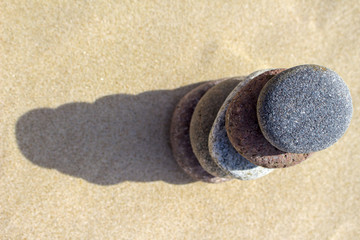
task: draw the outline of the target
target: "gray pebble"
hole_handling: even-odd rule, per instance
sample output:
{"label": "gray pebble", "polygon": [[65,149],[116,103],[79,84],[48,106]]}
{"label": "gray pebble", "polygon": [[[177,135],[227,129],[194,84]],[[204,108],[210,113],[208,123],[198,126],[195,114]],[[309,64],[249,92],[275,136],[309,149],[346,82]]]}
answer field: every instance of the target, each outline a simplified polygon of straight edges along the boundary
{"label": "gray pebble", "polygon": [[225,118],[226,112],[231,101],[241,87],[249,81],[259,75],[268,70],[261,70],[254,72],[244,79],[243,77],[237,78],[242,81],[236,86],[228,96],[222,105],[219,111],[211,129],[209,136],[209,148],[210,154],[214,161],[217,165],[231,176],[238,179],[243,180],[250,180],[259,178],[268,174],[274,170],[257,166],[250,162],[242,156],[235,150],[227,136],[227,132],[225,126]]}
{"label": "gray pebble", "polygon": [[306,153],[318,151],[327,148],[336,142],[344,134],[350,123],[353,110],[350,92],[345,83],[338,74],[327,68],[315,65],[302,65],[291,68],[280,73],[271,79],[263,88],[259,96],[257,106],[257,114],[260,127],[266,139],[274,146],[282,151],[294,153]]}

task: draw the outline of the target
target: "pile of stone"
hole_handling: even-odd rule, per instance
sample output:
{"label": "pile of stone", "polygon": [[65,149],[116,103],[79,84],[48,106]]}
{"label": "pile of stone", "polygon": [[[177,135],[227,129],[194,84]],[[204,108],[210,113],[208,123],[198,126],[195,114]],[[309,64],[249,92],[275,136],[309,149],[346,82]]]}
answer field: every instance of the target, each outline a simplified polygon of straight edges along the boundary
{"label": "pile of stone", "polygon": [[174,110],[171,126],[171,143],[174,157],[182,169],[196,180],[214,183],[226,181],[231,179],[250,180],[265,176],[277,168],[284,168],[296,165],[307,159],[313,153],[329,147],[342,137],[350,123],[353,110],[350,91],[340,76],[330,69],[316,65],[302,65],[287,69],[270,69],[257,71],[245,77],[235,77],[205,82],[189,92],[181,99]]}

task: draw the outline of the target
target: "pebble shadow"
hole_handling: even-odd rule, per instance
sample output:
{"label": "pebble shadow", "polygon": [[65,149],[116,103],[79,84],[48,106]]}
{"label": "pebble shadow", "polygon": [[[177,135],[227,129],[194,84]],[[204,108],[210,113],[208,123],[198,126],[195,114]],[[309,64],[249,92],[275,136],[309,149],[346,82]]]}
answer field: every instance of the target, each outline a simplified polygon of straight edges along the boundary
{"label": "pebble shadow", "polygon": [[172,155],[169,139],[169,132],[171,116],[175,106],[182,96],[200,84],[195,84],[172,90],[149,91],[137,95],[119,94],[106,96],[98,99],[93,103],[74,102],[62,105],[55,109],[45,108],[34,109],[21,116],[18,120],[16,126],[16,137],[19,148],[24,156],[33,163],[44,168],[55,169],[62,173],[84,179],[89,182],[101,185],[112,185],[127,181],[143,182],[162,181],[174,184],[185,184],[193,182],[178,166]]}

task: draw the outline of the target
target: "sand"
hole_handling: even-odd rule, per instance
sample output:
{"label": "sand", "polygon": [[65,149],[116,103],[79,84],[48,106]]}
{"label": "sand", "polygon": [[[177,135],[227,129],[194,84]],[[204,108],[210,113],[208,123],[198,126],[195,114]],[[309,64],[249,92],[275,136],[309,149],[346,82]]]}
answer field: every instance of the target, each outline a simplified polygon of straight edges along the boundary
{"label": "sand", "polygon": [[[58,3],[54,1],[0,1],[0,239],[333,239],[356,239],[360,234],[360,156],[359,151],[360,115],[360,30],[360,6],[357,1],[230,1],[200,1],[179,2],[87,1]],[[349,129],[338,143],[296,166],[276,171],[256,181],[231,181],[220,184],[193,182],[177,165],[172,157],[169,140],[169,130],[172,111],[178,100],[197,83],[207,80],[246,75],[260,69],[273,68],[286,68],[307,63],[313,63],[325,66],[337,72],[348,85],[353,98],[354,112]]]}

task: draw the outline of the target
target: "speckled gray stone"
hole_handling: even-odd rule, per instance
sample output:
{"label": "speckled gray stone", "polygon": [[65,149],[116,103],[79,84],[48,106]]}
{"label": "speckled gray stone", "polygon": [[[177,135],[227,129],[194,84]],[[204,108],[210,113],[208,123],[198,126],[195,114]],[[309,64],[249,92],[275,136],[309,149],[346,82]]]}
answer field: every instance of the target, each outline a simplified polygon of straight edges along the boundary
{"label": "speckled gray stone", "polygon": [[340,76],[333,71],[324,67],[313,65],[302,65],[291,68],[280,73],[267,82],[259,96],[257,106],[257,114],[260,127],[266,139],[275,147],[283,151],[294,153],[306,153],[318,151],[326,148],[332,145],[344,134],[350,123],[353,110],[351,96],[348,88]]}
{"label": "speckled gray stone", "polygon": [[203,169],[209,173],[214,176],[221,177],[228,177],[229,175],[224,171],[215,163],[210,155],[208,145],[209,134],[214,121],[219,110],[222,104],[231,91],[239,84],[239,80],[233,78],[222,81],[210,89],[200,100],[195,109],[191,120],[190,127],[190,138],[192,149],[198,160]]}
{"label": "speckled gray stone", "polygon": [[268,70],[261,70],[255,72],[251,74],[246,78],[242,77],[236,78],[241,81],[232,91],[228,96],[222,105],[213,124],[212,128],[209,135],[209,148],[210,154],[213,159],[217,165],[231,176],[238,179],[243,180],[251,180],[259,178],[268,174],[274,170],[257,166],[250,162],[242,156],[235,150],[227,136],[225,125],[225,117],[227,109],[232,99],[237,93],[242,86],[252,79],[259,75]]}

